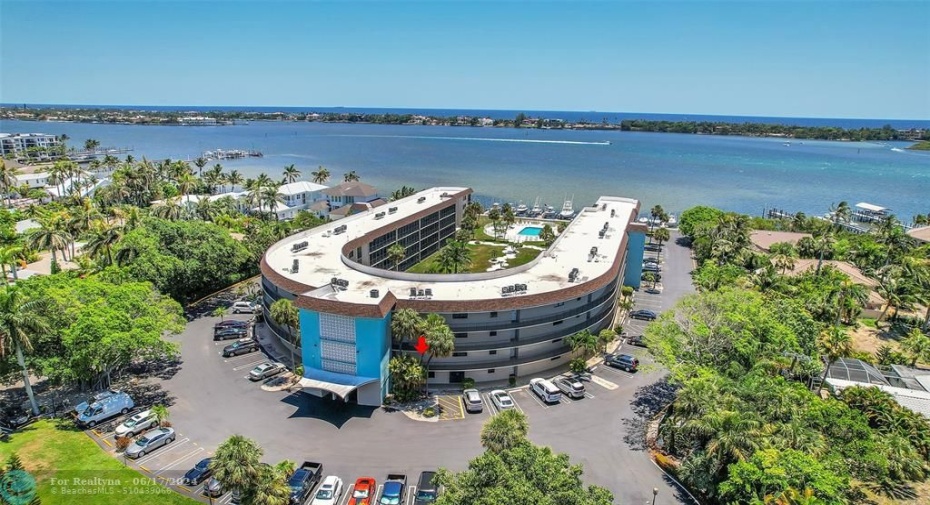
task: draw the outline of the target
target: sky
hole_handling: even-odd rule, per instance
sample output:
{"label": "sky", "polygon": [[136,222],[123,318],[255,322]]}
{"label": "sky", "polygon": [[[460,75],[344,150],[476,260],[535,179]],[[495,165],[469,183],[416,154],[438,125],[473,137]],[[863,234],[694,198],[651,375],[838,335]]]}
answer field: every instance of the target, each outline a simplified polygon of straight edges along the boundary
{"label": "sky", "polygon": [[523,110],[561,110],[800,117],[930,119],[930,0],[838,1],[598,1],[340,1],[84,1],[0,0],[0,103],[245,106],[453,108]]}

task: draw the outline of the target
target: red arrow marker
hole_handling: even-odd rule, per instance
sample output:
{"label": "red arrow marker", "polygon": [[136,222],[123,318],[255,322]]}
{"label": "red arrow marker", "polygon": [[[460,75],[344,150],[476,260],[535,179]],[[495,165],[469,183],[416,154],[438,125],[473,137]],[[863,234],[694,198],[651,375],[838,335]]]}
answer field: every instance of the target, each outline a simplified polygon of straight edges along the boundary
{"label": "red arrow marker", "polygon": [[416,343],[415,348],[421,356],[430,348],[426,341],[425,337],[421,335]]}

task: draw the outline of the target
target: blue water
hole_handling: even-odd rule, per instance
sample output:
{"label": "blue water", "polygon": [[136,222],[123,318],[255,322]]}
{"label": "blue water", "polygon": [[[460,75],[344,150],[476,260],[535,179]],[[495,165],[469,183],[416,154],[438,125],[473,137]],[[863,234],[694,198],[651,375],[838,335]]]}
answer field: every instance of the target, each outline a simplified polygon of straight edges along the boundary
{"label": "blue water", "polygon": [[542,228],[540,227],[524,227],[519,233],[519,235],[527,236],[531,236],[535,237],[540,235]]}
{"label": "blue water", "polygon": [[536,202],[559,209],[564,199],[573,199],[576,210],[605,194],[641,199],[644,210],[658,203],[674,214],[699,203],[757,215],[767,206],[822,215],[834,201],[867,202],[889,207],[906,221],[916,213],[930,213],[930,154],[902,150],[910,143],[853,143],[818,141],[793,141],[788,148],[779,139],[606,131],[537,130],[323,123],[253,122],[247,125],[203,127],[106,125],[75,123],[0,121],[0,131],[68,134],[77,146],[92,137],[105,146],[134,147],[134,157],[191,159],[211,149],[261,149],[266,157],[222,162],[227,171],[234,169],[251,178],[264,171],[279,178],[283,167],[294,163],[306,176],[322,164],[337,178],[351,170],[386,193],[405,185],[420,188],[442,185],[472,186],[480,202]]}

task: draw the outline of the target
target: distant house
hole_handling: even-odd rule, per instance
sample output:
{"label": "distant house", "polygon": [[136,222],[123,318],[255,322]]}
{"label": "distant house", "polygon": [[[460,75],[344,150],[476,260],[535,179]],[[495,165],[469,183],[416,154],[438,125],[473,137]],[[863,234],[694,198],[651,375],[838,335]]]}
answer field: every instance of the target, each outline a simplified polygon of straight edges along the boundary
{"label": "distant house", "polygon": [[930,243],[930,226],[926,226],[922,227],[914,228],[907,232],[908,235],[917,240],[926,243]]}
{"label": "distant house", "polygon": [[779,231],[753,231],[750,235],[750,239],[753,245],[760,251],[765,253],[769,253],[772,246],[777,243],[782,243],[786,242],[796,246],[801,239],[805,237],[813,237],[808,233],[789,232]]}
{"label": "distant house", "polygon": [[[868,290],[868,298],[865,304],[863,315],[867,317],[876,317],[880,315],[886,301],[877,293],[878,281],[867,276],[857,267],[850,263],[844,261],[830,260],[823,260],[823,267],[830,266],[836,269],[849,277],[852,282],[865,286]],[[787,271],[788,275],[798,275],[802,273],[816,269],[818,263],[818,259],[796,259],[794,271]]]}
{"label": "distant house", "polygon": [[[345,182],[333,187],[325,189],[322,192],[328,201],[331,215],[339,208],[347,205],[358,204],[372,203],[381,198],[376,187],[357,181],[352,182]],[[351,208],[336,214],[333,218],[343,217],[352,213]]]}
{"label": "distant house", "polygon": [[[277,202],[273,210],[279,220],[287,220],[295,218],[300,210],[306,210],[320,217],[324,218],[328,216],[329,205],[323,192],[328,187],[306,181],[297,181],[292,183],[282,185],[277,189],[282,201]],[[248,192],[229,192],[210,195],[189,195],[185,196],[182,203],[187,206],[193,208],[202,200],[207,199],[212,202],[228,197],[232,198],[236,203],[237,209],[241,212],[267,210],[256,207],[252,208],[248,207]],[[164,204],[163,200],[151,202],[155,205]]]}
{"label": "distant house", "polygon": [[930,370],[893,365],[886,370],[880,370],[869,364],[855,358],[842,358],[831,364],[827,373],[826,382],[836,391],[840,391],[848,387],[876,387],[891,395],[898,404],[930,419]]}
{"label": "distant house", "polygon": [[338,219],[370,210],[377,207],[385,205],[387,201],[379,198],[369,202],[351,204],[342,206],[329,212],[330,219]]}

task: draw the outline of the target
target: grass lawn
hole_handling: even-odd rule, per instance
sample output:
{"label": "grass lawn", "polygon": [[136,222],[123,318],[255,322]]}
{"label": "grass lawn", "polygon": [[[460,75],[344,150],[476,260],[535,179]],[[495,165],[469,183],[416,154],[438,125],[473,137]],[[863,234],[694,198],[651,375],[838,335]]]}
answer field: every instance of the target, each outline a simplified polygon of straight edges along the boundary
{"label": "grass lawn", "polygon": [[[471,262],[469,266],[461,271],[463,273],[474,273],[485,272],[490,266],[490,261],[493,253],[497,252],[497,256],[501,256],[505,245],[503,242],[500,246],[496,246],[481,244],[468,244],[467,247],[471,254]],[[519,248],[515,259],[508,260],[508,267],[514,267],[527,263],[537,257],[542,251],[530,248]],[[407,272],[416,273],[432,273],[441,251],[440,250],[407,270]]]}
{"label": "grass lawn", "polygon": [[[122,461],[107,454],[90,438],[66,422],[58,423],[44,420],[33,424],[14,434],[6,441],[0,442],[0,459],[4,465],[11,453],[16,452],[22,461],[25,468],[37,480],[39,497],[44,505],[65,504],[86,505],[105,505],[109,504],[130,505],[166,504],[191,505],[200,503],[152,481],[149,477],[123,465]],[[74,479],[100,479],[93,483],[74,483]],[[65,481],[52,483],[52,479]]]}

